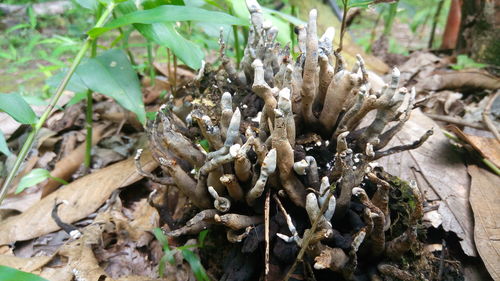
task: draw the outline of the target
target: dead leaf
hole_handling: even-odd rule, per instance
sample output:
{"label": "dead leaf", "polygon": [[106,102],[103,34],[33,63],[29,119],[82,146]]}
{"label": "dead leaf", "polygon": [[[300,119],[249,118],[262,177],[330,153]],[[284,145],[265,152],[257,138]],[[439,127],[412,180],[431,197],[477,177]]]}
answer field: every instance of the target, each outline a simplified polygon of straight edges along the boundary
{"label": "dead leaf", "polygon": [[[137,173],[135,166],[133,157],[125,160],[83,177],[56,191],[47,196],[23,213],[19,215],[9,218],[0,225],[0,245],[35,238],[41,235],[55,231],[59,229],[51,217],[50,213],[56,200],[60,201],[65,200],[69,204],[63,204],[59,209],[59,214],[62,220],[67,223],[71,223],[86,217],[102,205],[115,189],[132,184],[143,177]],[[142,158],[143,168],[149,172],[158,166],[153,160],[150,153],[145,153]]]}
{"label": "dead leaf", "polygon": [[[184,69],[183,67],[179,66],[178,66],[176,71],[177,75],[177,80],[178,82],[183,81],[187,81],[191,80],[195,77],[195,73],[188,69]],[[153,64],[156,69],[162,74],[166,77],[168,78],[169,74],[168,68],[168,64],[166,63],[162,63],[154,62]],[[174,74],[174,69],[172,66],[170,70],[171,74]]]}
{"label": "dead leaf", "polygon": [[45,265],[52,260],[53,256],[39,256],[28,258],[24,258],[8,255],[0,255],[0,265],[11,267],[22,271],[29,272],[33,272],[39,269]]}
{"label": "dead leaf", "polygon": [[497,281],[500,280],[500,201],[500,178],[486,170],[480,168],[474,165],[469,165],[468,171],[471,177],[470,203],[474,212],[474,218],[475,222],[474,231],[474,238],[477,249],[488,271],[493,279]]}
{"label": "dead leaf", "polygon": [[497,139],[493,138],[484,137],[467,134],[455,126],[448,126],[458,137],[464,141],[472,146],[477,152],[481,154],[481,156],[489,160],[498,167],[500,168],[500,144]]}
{"label": "dead leaf", "polygon": [[[55,168],[50,172],[53,177],[57,177],[65,180],[69,180],[75,171],[77,171],[81,164],[83,163],[85,155],[86,143],[81,143],[78,147],[55,164]],[[93,127],[92,136],[92,144],[95,145],[102,137],[103,132],[109,126],[106,124],[99,124]],[[54,179],[49,179],[46,185],[43,187],[42,198],[46,196],[52,192],[62,184]]]}
{"label": "dead leaf", "polygon": [[472,213],[468,202],[470,181],[460,155],[453,149],[448,140],[439,130],[439,126],[417,109],[413,111],[411,117],[403,128],[389,144],[388,147],[411,143],[416,140],[428,130],[434,127],[435,133],[418,149],[407,151],[382,158],[379,161],[386,171],[405,180],[415,179],[423,193],[434,193],[442,201],[438,210],[442,217],[444,231],[454,231],[461,240],[460,243],[464,252],[470,256],[477,256],[473,241],[473,222]]}
{"label": "dead leaf", "polygon": [[445,89],[477,89],[475,88],[484,89],[488,89],[495,90],[500,88],[500,79],[486,72],[480,71],[450,71],[442,72],[443,71],[435,73],[426,79],[421,79],[415,87],[419,89],[430,90],[435,91]]}

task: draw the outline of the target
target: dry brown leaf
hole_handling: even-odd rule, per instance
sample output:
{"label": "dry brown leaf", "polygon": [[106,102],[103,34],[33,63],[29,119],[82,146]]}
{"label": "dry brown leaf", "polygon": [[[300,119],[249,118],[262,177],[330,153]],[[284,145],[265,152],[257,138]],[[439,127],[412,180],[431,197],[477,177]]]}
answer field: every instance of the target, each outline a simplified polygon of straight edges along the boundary
{"label": "dry brown leaf", "polygon": [[[51,211],[56,200],[60,201],[65,200],[69,204],[63,204],[59,209],[59,214],[62,220],[67,223],[71,223],[86,217],[102,205],[115,189],[132,184],[143,177],[137,173],[133,158],[130,158],[83,177],[54,192],[40,201],[22,214],[10,218],[0,224],[0,245],[35,238],[41,235],[55,231],[59,229],[51,217]],[[146,171],[150,171],[157,167],[157,163],[153,161],[150,153],[145,153],[142,158],[143,167]]]}
{"label": "dry brown leaf", "polygon": [[416,88],[420,89],[437,91],[443,89],[453,89],[474,88],[495,90],[500,88],[500,79],[492,75],[482,71],[450,71],[446,72],[439,72],[425,79],[420,80],[416,87]]}
{"label": "dry brown leaf", "polygon": [[11,267],[22,271],[29,272],[33,272],[39,269],[45,265],[51,260],[52,260],[53,256],[39,256],[28,258],[23,258],[10,255],[0,255],[0,265]]}
{"label": "dry brown leaf", "polygon": [[468,170],[471,177],[470,203],[474,212],[474,218],[475,222],[474,231],[474,238],[477,249],[488,271],[493,279],[497,281],[500,280],[500,205],[499,201],[500,195],[500,178],[486,170],[480,168],[474,165],[469,165]]}
{"label": "dry brown leaf", "polygon": [[449,126],[452,130],[458,137],[472,146],[475,150],[481,154],[481,156],[489,160],[498,167],[500,168],[500,144],[497,139],[493,138],[484,137],[467,134],[455,126]]}
{"label": "dry brown leaf", "polygon": [[433,193],[442,201],[438,210],[442,217],[442,225],[445,231],[453,231],[461,239],[460,243],[464,252],[470,256],[477,256],[473,241],[473,218],[468,200],[470,183],[465,166],[459,154],[453,149],[448,140],[439,130],[439,126],[419,110],[414,110],[410,118],[403,128],[389,144],[388,147],[411,143],[416,140],[428,130],[434,127],[435,133],[422,146],[417,149],[385,157],[379,161],[386,171],[405,180],[416,180],[421,190],[425,193]]}
{"label": "dry brown leaf", "polygon": [[[191,80],[195,77],[195,73],[194,73],[190,70],[186,69],[182,67],[178,66],[176,71],[177,73],[177,81],[186,81]],[[160,63],[157,62],[153,63],[154,67],[162,74],[166,77],[168,78],[169,74],[168,67],[167,63]],[[173,75],[174,73],[174,69],[172,66],[170,70]]]}
{"label": "dry brown leaf", "polygon": [[[86,145],[86,143],[82,143],[74,150],[56,163],[54,168],[51,172],[51,176],[59,178],[66,180],[69,180],[71,177],[78,169],[84,160]],[[102,137],[104,130],[109,126],[106,124],[99,124],[93,127],[92,136],[92,144],[95,145]],[[58,187],[62,184],[54,179],[49,179],[47,183],[43,188],[42,197],[44,197],[51,193]]]}

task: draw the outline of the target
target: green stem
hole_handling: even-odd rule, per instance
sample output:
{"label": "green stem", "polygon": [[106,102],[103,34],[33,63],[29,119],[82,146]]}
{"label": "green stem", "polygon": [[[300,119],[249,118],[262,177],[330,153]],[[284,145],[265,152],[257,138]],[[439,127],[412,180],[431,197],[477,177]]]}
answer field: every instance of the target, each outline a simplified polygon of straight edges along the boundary
{"label": "green stem", "polygon": [[[132,52],[131,51],[128,44],[129,36],[131,32],[129,31],[125,31],[120,27],[117,29],[122,37],[122,46],[123,48],[126,52],[132,65],[135,66],[138,64],[135,61],[135,59]],[[112,15],[113,19],[116,19],[117,17],[114,11],[113,11]]]}
{"label": "green stem", "polygon": [[[86,148],[84,158],[84,167],[89,169],[91,162],[92,136],[93,134],[93,91],[89,89],[87,92],[87,96],[86,119]],[[91,58],[95,57],[97,52],[97,38],[92,40],[91,47]],[[96,19],[100,19],[102,12],[102,6],[103,5],[99,4],[96,13]]]}
{"label": "green stem", "polygon": [[152,44],[152,42],[148,42],[147,48],[147,52],[149,68],[151,82],[150,83],[151,86],[154,86],[155,82],[155,71],[153,63]]}
{"label": "green stem", "polygon": [[431,49],[433,45],[434,42],[435,32],[439,18],[444,2],[444,0],[440,0],[438,4],[438,6],[436,12],[434,16],[431,32],[430,37],[428,44],[428,49]]}
{"label": "green stem", "polygon": [[349,8],[348,3],[349,5],[349,0],[343,0],[343,11],[341,27],[340,38],[339,46],[337,50],[337,52],[341,53],[343,46],[343,40],[345,33],[347,21],[347,15]]}
{"label": "green stem", "polygon": [[238,31],[237,26],[233,25],[232,27],[233,31],[233,35],[234,39],[236,56],[237,64],[238,68],[242,57],[242,56],[240,48],[238,33]]}
{"label": "green stem", "polygon": [[389,36],[390,32],[391,32],[393,23],[396,15],[397,14],[397,10],[398,4],[400,2],[396,2],[389,5],[389,12],[385,22],[384,30],[383,34],[386,36]]}
{"label": "green stem", "polygon": [[[8,192],[9,186],[17,174],[18,171],[27,154],[31,148],[37,134],[51,113],[58,101],[72,76],[88,50],[91,46],[93,40],[89,37],[88,37],[79,51],[66,75],[59,85],[49,105],[40,118],[37,123],[33,125],[33,129],[28,136],[20,151],[12,169],[5,180],[0,190],[0,205]],[[95,26],[96,27],[102,27],[110,14],[117,4],[111,2],[99,19]]]}
{"label": "green stem", "polygon": [[[289,22],[290,31],[291,47],[291,51],[292,57],[296,58],[295,57],[294,55],[296,43],[295,41],[296,39],[294,28],[294,24],[290,23]],[[291,15],[296,17],[296,9],[295,5],[291,5]]]}

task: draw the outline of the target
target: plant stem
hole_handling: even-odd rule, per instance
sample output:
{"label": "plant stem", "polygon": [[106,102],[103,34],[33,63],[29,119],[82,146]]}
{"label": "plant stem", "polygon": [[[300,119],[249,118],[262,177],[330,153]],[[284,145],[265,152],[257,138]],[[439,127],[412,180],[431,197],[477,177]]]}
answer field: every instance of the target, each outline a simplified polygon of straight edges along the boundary
{"label": "plant stem", "polygon": [[[26,157],[34,141],[37,134],[51,113],[66,87],[70,79],[91,45],[93,40],[88,36],[83,45],[76,56],[70,68],[58,87],[49,105],[35,125],[34,123],[32,130],[28,136],[20,151],[12,169],[5,180],[0,190],[0,204],[1,204],[7,193],[9,186],[16,175],[22,163]],[[114,2],[110,2],[94,27],[102,27],[104,23],[116,5]]]}
{"label": "plant stem", "polygon": [[395,17],[397,13],[397,9],[399,1],[394,3],[391,3],[389,6],[389,12],[387,18],[385,19],[385,23],[384,30],[383,34],[388,37],[392,29],[392,27]]}
{"label": "plant stem", "polygon": [[341,27],[340,38],[339,46],[337,50],[337,52],[341,52],[343,47],[343,40],[345,32],[347,21],[347,14],[349,9],[348,5],[349,0],[342,0],[343,6],[343,11]]}
{"label": "plant stem", "polygon": [[[93,126],[93,92],[90,88],[87,91],[87,96],[86,119],[86,146],[84,160],[84,166],[86,171],[90,167],[91,161],[91,157]],[[95,57],[97,52],[97,38],[92,40],[91,47],[91,58]],[[102,5],[98,3],[98,7],[96,13],[96,19],[98,20],[102,13]]]}
{"label": "plant stem", "polygon": [[444,2],[444,0],[440,0],[438,4],[436,12],[434,15],[434,17],[431,31],[430,38],[428,44],[428,49],[431,49],[434,41],[435,33],[435,32],[439,18]]}
{"label": "plant stem", "polygon": [[147,49],[148,62],[149,66],[150,77],[151,83],[150,81],[150,86],[154,86],[155,82],[155,71],[153,63],[153,50],[152,42],[148,42]]}
{"label": "plant stem", "polygon": [[237,26],[233,25],[232,27],[233,31],[233,34],[235,46],[235,50],[237,63],[237,67],[239,67],[239,66],[242,56],[240,48],[238,33],[238,31]]}
{"label": "plant stem", "polygon": [[[133,54],[130,50],[128,45],[128,41],[130,33],[130,31],[125,31],[120,27],[117,29],[122,37],[122,43],[123,48],[126,52],[132,65],[135,66],[138,64],[135,61]],[[112,15],[113,19],[116,19],[117,18],[115,12],[113,11]]]}
{"label": "plant stem", "polygon": [[[294,28],[295,28],[294,25],[295,24],[289,23],[290,31],[291,47],[291,51],[292,57],[294,57],[296,42],[295,43],[296,38]],[[291,15],[296,17],[296,7],[295,5],[291,5]]]}
{"label": "plant stem", "polygon": [[324,204],[322,204],[321,208],[310,228],[309,235],[303,237],[301,248],[294,262],[291,267],[288,271],[284,279],[284,281],[288,281],[293,273],[294,273],[295,269],[299,262],[301,262],[303,259],[305,252],[309,246],[312,237],[313,237],[320,220],[321,217],[325,212],[328,206],[327,201],[328,203],[333,195],[334,188],[333,190],[330,186],[329,192]]}

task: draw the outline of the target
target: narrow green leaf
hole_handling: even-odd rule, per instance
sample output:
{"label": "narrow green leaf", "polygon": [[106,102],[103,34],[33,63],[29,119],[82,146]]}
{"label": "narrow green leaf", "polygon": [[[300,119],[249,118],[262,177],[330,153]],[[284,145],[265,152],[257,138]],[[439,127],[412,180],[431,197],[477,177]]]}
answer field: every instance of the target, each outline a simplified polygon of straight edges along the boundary
{"label": "narrow green leaf", "polygon": [[153,111],[149,112],[146,112],[146,118],[151,121],[154,121],[155,120],[158,113],[157,111]]}
{"label": "narrow green leaf", "polygon": [[[262,10],[267,14],[271,14],[280,18],[296,26],[303,25],[307,24],[306,23],[306,22],[294,16],[275,10],[264,7],[262,7]],[[282,32],[281,29],[280,32]]]}
{"label": "narrow green leaf", "polygon": [[185,250],[181,250],[181,252],[184,258],[189,264],[195,276],[198,281],[210,281],[210,280],[203,266],[202,266],[198,256],[195,255],[192,251],[184,249]]}
{"label": "narrow green leaf", "polygon": [[153,229],[153,233],[155,237],[160,243],[161,244],[163,249],[165,250],[166,249],[170,250],[167,237],[165,235],[161,229],[157,227]]}
{"label": "narrow green leaf", "polygon": [[[69,82],[66,88],[68,90],[72,91],[76,93],[86,93],[88,89],[88,88],[77,73],[74,73]],[[56,90],[56,89],[59,85],[61,81],[64,77],[67,71],[67,69],[63,69],[62,71],[50,77],[46,80],[46,83],[51,89]]]}
{"label": "narrow green leaf", "polygon": [[47,281],[47,280],[34,274],[29,273],[25,272],[9,267],[1,265],[0,266],[0,280],[5,281]]}
{"label": "narrow green leaf", "polygon": [[204,230],[199,233],[198,240],[198,245],[199,243],[200,247],[203,247],[204,245],[205,239],[209,231],[208,229]]}
{"label": "narrow green leaf", "polygon": [[140,84],[137,75],[123,50],[113,49],[102,53],[97,57],[89,59],[77,68],[76,73],[87,87],[94,91],[108,96],[116,100],[120,105],[136,114],[139,121],[144,124],[146,120],[145,110],[142,98],[142,93],[140,89]]}
{"label": "narrow green leaf", "polygon": [[49,175],[49,179],[50,178],[64,185],[70,184],[68,182],[61,178],[57,177],[56,177]]}
{"label": "narrow green leaf", "polygon": [[2,131],[0,129],[0,153],[1,151],[4,155],[9,156],[11,153],[9,149],[6,141]]}
{"label": "narrow green leaf", "polygon": [[225,13],[192,7],[172,5],[163,5],[152,9],[136,11],[121,16],[101,28],[93,28],[87,33],[94,38],[109,30],[131,24],[151,24],[168,22],[187,21],[197,21],[215,23],[237,25],[249,25],[248,21],[237,18]]}
{"label": "narrow green leaf", "polygon": [[186,39],[176,31],[173,23],[157,23],[152,25],[138,24],[134,24],[134,26],[145,38],[168,48],[181,60],[188,66],[194,69],[199,69],[201,66],[201,62],[204,57],[204,53],[198,45]]}
{"label": "narrow green leaf", "polygon": [[33,169],[31,172],[26,175],[21,179],[15,192],[15,194],[19,194],[27,188],[35,185],[51,177],[50,172],[44,169],[38,168],[37,169]]}
{"label": "narrow green leaf", "polygon": [[232,10],[237,17],[243,20],[249,21],[247,20],[250,18],[250,14],[246,5],[246,4],[245,0],[226,0],[226,3],[231,6]]}
{"label": "narrow green leaf", "polygon": [[159,277],[161,278],[163,277],[165,268],[165,264],[167,260],[167,255],[165,255],[160,259],[159,263],[159,267],[158,269]]}
{"label": "narrow green leaf", "polygon": [[78,92],[80,93],[75,93],[74,95],[68,102],[65,106],[67,108],[81,101],[86,99],[87,96],[85,92]]}
{"label": "narrow green leaf", "polygon": [[36,115],[28,104],[23,98],[22,96],[17,93],[12,93],[8,94],[0,94],[0,111],[4,111],[18,122],[24,124],[35,124],[37,119]]}

